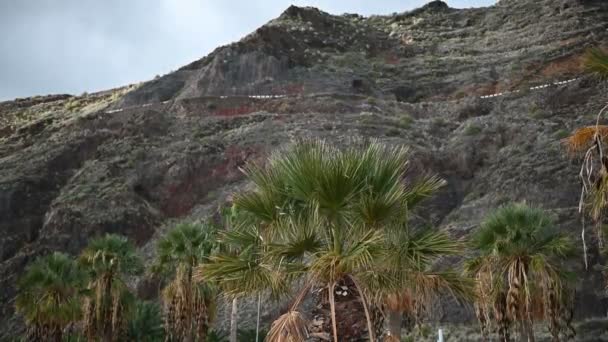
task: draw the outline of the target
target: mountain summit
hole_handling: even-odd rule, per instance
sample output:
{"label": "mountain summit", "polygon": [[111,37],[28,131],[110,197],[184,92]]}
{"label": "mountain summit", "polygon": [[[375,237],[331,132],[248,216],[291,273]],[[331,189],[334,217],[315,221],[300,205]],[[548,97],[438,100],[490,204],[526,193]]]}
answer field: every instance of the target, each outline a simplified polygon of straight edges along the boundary
{"label": "mountain summit", "polygon": [[[246,186],[239,168],[248,161],[260,160],[274,150],[300,137],[321,137],[337,144],[348,144],[354,137],[377,138],[390,143],[410,145],[413,152],[413,173],[426,169],[440,174],[449,183],[439,196],[425,207],[421,214],[423,220],[462,237],[474,229],[488,210],[508,201],[526,201],[554,212],[562,229],[570,232],[579,225],[577,210],[579,192],[578,169],[565,155],[559,140],[575,128],[590,124],[608,95],[579,65],[585,49],[608,42],[608,2],[601,0],[501,0],[493,7],[456,10],[437,0],[411,12],[365,17],[355,14],[331,15],[315,8],[291,6],[276,18],[234,44],[220,47],[205,57],[168,74],[145,83],[81,96],[61,95],[41,96],[0,103],[0,233],[1,339],[12,336],[19,326],[12,307],[16,279],[36,256],[56,250],[78,253],[91,237],[108,232],[124,234],[136,242],[149,261],[153,258],[156,238],[178,219],[204,219],[234,192]],[[593,289],[601,288],[599,272],[590,271],[580,275],[578,313],[583,317],[606,313],[607,304]],[[139,296],[151,298],[159,288],[153,277],[136,280]],[[460,321],[473,317],[463,309],[447,310],[443,320]],[[279,309],[268,305],[265,321]],[[245,322],[253,315],[246,307],[242,313]]]}

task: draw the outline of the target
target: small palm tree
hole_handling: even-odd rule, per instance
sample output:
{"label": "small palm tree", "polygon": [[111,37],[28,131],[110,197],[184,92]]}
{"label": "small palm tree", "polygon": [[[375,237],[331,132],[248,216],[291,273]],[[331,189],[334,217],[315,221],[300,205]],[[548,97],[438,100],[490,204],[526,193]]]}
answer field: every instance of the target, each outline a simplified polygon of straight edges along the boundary
{"label": "small palm tree", "polygon": [[127,319],[135,305],[135,300],[123,278],[143,273],[143,264],[141,258],[137,255],[134,245],[125,237],[112,234],[108,234],[102,237],[93,239],[80,255],[80,262],[92,277],[89,286],[90,295],[85,299],[84,308],[84,330],[88,339],[101,338],[106,342],[119,340],[126,331]]}
{"label": "small palm tree", "polygon": [[27,326],[27,341],[49,341],[58,342],[62,341],[64,329],[69,325],[79,320],[81,316],[80,293],[86,281],[86,275],[70,257],[62,253],[54,253],[48,256],[37,258],[27,269],[18,284],[18,293],[15,303],[16,310],[25,317]]}
{"label": "small palm tree", "polygon": [[215,247],[215,239],[216,228],[209,224],[181,223],[171,230],[162,238],[158,241],[156,270],[160,272],[173,277],[169,284],[164,288],[162,298],[164,304],[167,335],[170,340],[205,340],[215,309],[214,290],[207,284],[193,282],[193,268],[200,263],[205,262]]}
{"label": "small palm tree", "polygon": [[555,341],[559,341],[559,333],[568,328],[560,323],[559,319],[567,295],[564,272],[560,264],[568,256],[572,249],[571,241],[557,232],[553,222],[541,209],[530,207],[525,204],[510,204],[500,208],[483,222],[475,237],[473,245],[479,253],[478,257],[467,262],[466,267],[467,272],[476,279],[477,300],[476,307],[483,331],[488,331],[482,324],[489,321],[492,313],[499,326],[501,341],[510,341],[509,326],[512,322],[519,323],[522,341],[532,341],[534,337],[532,326],[533,320],[537,318],[549,321],[549,327]]}
{"label": "small palm tree", "polygon": [[160,342],[164,341],[164,336],[163,321],[159,305],[153,302],[138,301],[133,314],[128,323],[127,340],[130,341],[139,341]]}

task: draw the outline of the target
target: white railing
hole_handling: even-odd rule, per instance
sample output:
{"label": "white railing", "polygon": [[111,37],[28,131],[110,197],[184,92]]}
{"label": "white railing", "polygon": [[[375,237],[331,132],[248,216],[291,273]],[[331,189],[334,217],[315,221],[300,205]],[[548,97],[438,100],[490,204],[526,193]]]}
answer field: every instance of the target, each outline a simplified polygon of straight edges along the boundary
{"label": "white railing", "polygon": [[[557,86],[567,84],[578,80],[581,78],[575,78],[573,79],[569,79],[569,80],[550,83],[532,87],[527,88],[530,90],[535,90],[547,88],[553,85]],[[512,91],[508,91],[497,93],[486,95],[480,96],[481,99],[491,98],[498,97],[521,92],[521,90],[516,90]]]}
{"label": "white railing", "polygon": [[[271,99],[284,98],[289,96],[283,94],[281,95],[227,95],[217,96],[221,99],[234,98],[243,98],[243,97],[255,99]],[[558,86],[568,84],[576,81],[582,78],[577,78],[569,79],[567,80],[544,84],[527,88],[527,90],[536,90],[543,89],[547,88],[551,86]],[[519,93],[521,92],[520,88],[519,90],[507,91],[486,95],[478,96],[482,99],[486,99],[504,96],[506,95]],[[110,110],[104,112],[108,114],[114,113],[121,112],[128,109],[141,108],[151,106],[158,103],[148,103],[136,106],[133,106]],[[160,102],[160,104],[166,104],[172,101],[170,100]],[[427,102],[421,102],[424,103],[429,103]]]}

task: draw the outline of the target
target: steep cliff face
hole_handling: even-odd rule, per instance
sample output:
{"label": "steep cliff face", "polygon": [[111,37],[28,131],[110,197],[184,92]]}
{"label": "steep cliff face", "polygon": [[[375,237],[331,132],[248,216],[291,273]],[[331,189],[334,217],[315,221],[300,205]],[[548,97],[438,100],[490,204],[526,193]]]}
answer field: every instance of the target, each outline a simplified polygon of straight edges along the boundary
{"label": "steep cliff face", "polygon": [[[154,241],[174,220],[206,217],[232,192],[245,185],[238,167],[300,137],[318,137],[346,145],[352,137],[375,138],[412,147],[414,171],[429,170],[443,175],[449,185],[421,211],[425,218],[459,236],[469,234],[489,210],[506,201],[526,200],[554,212],[562,228],[578,239],[579,219],[576,212],[579,188],[577,164],[566,157],[558,141],[574,128],[591,123],[602,104],[608,101],[605,85],[585,75],[578,60],[587,47],[603,44],[608,36],[608,2],[595,0],[502,0],[494,7],[474,9],[453,9],[438,1],[411,12],[382,16],[363,17],[356,15],[333,16],[313,8],[290,7],[282,15],[235,44],[219,48],[210,55],[175,72],[146,83],[82,97],[50,96],[0,103],[0,288],[0,318],[3,337],[12,335],[15,322],[12,306],[15,281],[29,260],[54,249],[77,254],[91,236],[113,231],[133,238],[150,260],[154,253]],[[605,313],[607,306],[601,295],[600,272],[587,271],[579,285],[579,314],[586,316]],[[150,296],[156,287],[150,279],[137,283],[141,296]],[[277,311],[269,306],[263,318],[268,322]],[[447,313],[446,319],[455,320],[464,316]],[[573,260],[572,266],[580,269],[580,262]],[[598,256],[592,251],[592,265]]]}

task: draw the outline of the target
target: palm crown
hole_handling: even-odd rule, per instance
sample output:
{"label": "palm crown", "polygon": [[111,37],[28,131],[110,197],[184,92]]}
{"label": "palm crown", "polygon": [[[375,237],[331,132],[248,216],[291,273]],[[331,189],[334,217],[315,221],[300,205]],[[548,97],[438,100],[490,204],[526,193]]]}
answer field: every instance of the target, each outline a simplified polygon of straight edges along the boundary
{"label": "palm crown", "polygon": [[137,254],[134,245],[125,237],[112,234],[108,234],[99,238],[93,239],[81,254],[80,259],[81,264],[95,277],[105,274],[112,274],[129,276],[130,275],[137,275],[143,273],[143,264],[141,259]]}
{"label": "palm crown", "polygon": [[[30,328],[30,334],[48,335],[49,338],[60,338],[63,328],[79,319],[81,314],[80,301],[80,290],[86,281],[86,275],[68,255],[58,252],[39,258],[30,265],[18,283],[19,291],[15,304],[17,311],[24,315]],[[45,328],[52,331],[44,331]]]}
{"label": "palm crown", "polygon": [[172,229],[157,242],[157,271],[161,271],[165,272],[170,271],[174,272],[179,266],[185,265],[192,267],[206,260],[211,254],[216,247],[215,238],[216,228],[209,224],[181,223]]}

